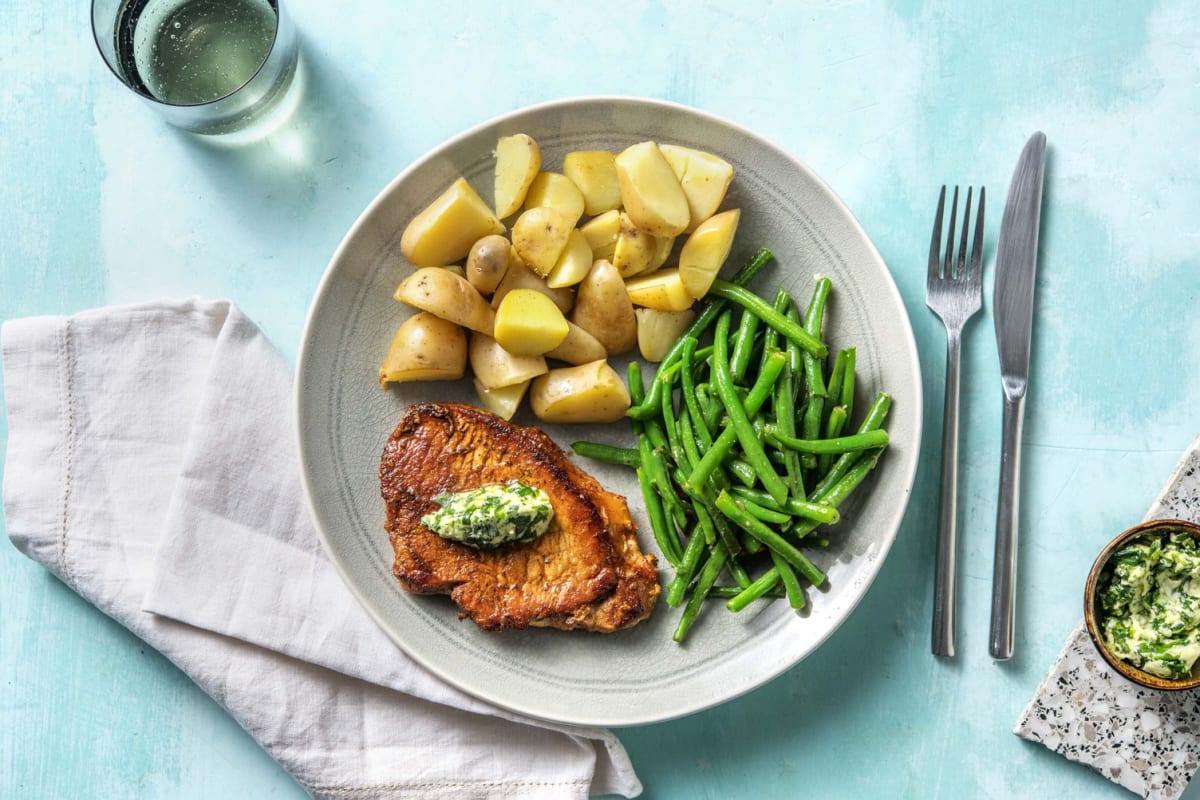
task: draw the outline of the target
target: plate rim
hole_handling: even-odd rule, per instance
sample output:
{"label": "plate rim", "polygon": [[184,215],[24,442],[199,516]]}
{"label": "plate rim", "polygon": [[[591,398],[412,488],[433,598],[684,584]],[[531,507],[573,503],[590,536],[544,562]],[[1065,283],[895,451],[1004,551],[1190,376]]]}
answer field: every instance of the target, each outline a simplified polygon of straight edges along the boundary
{"label": "plate rim", "polygon": [[902,476],[903,504],[885,538],[879,541],[879,550],[865,587],[849,604],[841,618],[819,637],[805,655],[765,672],[758,679],[728,695],[685,703],[667,713],[628,713],[617,718],[610,715],[590,713],[582,706],[569,716],[540,713],[502,699],[478,684],[465,683],[443,673],[437,665],[411,651],[393,632],[392,624],[367,596],[366,588],[358,586],[330,539],[318,512],[303,429],[304,383],[317,310],[331,290],[336,269],[354,239],[398,185],[450,147],[518,117],[580,105],[613,104],[661,108],[700,118],[768,146],[797,167],[836,209],[882,269],[886,289],[903,313],[904,348],[909,356],[909,367],[919,379],[922,367],[909,313],[890,269],[858,219],[822,177],[788,149],[741,124],[697,108],[672,101],[630,95],[602,94],[559,98],[527,105],[482,121],[436,144],[391,178],[374,196],[348,229],[327,262],[306,314],[294,375],[292,405],[294,447],[298,455],[305,507],[327,557],[362,609],[396,646],[417,664],[451,686],[500,709],[546,722],[566,725],[632,727],[678,719],[731,701],[771,682],[809,656],[831,638],[864,599],[884,565],[906,517],[919,466],[924,413],[924,391],[920,379],[910,389],[914,405],[912,446],[915,452],[907,475]]}

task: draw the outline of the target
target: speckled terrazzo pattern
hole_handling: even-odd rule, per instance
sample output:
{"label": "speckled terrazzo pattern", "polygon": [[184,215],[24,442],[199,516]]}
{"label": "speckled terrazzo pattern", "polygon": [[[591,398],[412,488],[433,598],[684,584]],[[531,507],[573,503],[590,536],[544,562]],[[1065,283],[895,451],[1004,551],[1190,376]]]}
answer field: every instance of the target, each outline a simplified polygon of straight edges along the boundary
{"label": "speckled terrazzo pattern", "polygon": [[[1200,764],[1200,694],[1189,692],[1173,693],[1144,689],[1112,671],[1095,650],[1081,621],[1018,721],[1013,733],[1042,744],[1072,760],[1089,766],[1111,780],[1146,798],[1179,798]],[[1146,515],[1146,519],[1174,518],[1200,522],[1200,436],[1190,446],[1173,475]]]}

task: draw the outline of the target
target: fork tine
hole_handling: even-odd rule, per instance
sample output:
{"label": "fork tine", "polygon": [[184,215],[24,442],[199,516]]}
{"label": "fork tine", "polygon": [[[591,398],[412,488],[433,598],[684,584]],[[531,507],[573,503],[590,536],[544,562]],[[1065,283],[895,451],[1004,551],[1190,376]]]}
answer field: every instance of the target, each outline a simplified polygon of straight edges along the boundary
{"label": "fork tine", "polygon": [[949,219],[949,227],[946,239],[946,246],[942,274],[944,278],[949,279],[953,277],[953,265],[956,218],[957,214],[958,192],[957,185],[954,190]]}
{"label": "fork tine", "polygon": [[969,222],[971,217],[972,199],[972,187],[969,186],[965,201],[960,242],[957,251],[955,272],[953,277],[957,280],[966,280],[968,276],[967,267],[967,255],[969,228]]}
{"label": "fork tine", "polygon": [[940,277],[941,234],[946,192],[946,186],[943,184],[939,197],[932,236],[928,268],[928,282],[932,283]]}
{"label": "fork tine", "polygon": [[976,286],[981,285],[982,273],[982,255],[984,228],[985,196],[985,187],[981,187],[975,224],[974,239],[970,259],[970,270],[969,277],[972,284]]}

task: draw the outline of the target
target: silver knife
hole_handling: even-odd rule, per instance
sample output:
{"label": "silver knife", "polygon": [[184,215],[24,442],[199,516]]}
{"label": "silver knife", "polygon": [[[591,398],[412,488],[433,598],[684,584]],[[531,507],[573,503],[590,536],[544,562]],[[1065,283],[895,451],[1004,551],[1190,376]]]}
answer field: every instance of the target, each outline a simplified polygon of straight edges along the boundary
{"label": "silver knife", "polygon": [[1000,486],[997,513],[989,653],[996,659],[1008,659],[1013,655],[1015,590],[1021,438],[1029,367],[1034,292],[1044,175],[1046,136],[1038,131],[1026,142],[1013,175],[1002,218],[996,256],[993,308],[1004,395],[1004,412]]}

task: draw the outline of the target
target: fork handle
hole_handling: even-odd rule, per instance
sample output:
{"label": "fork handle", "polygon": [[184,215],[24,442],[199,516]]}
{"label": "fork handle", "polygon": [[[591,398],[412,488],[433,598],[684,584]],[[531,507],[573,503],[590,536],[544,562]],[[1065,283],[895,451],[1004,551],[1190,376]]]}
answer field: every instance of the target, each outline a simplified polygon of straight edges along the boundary
{"label": "fork handle", "polygon": [[994,561],[990,640],[989,650],[992,657],[999,660],[1009,659],[1013,656],[1015,589],[1019,503],[1021,443],[1024,411],[1024,393],[1014,394],[1006,392],[1004,410],[1000,486],[998,503]]}
{"label": "fork handle", "polygon": [[953,656],[955,651],[956,561],[957,546],[956,539],[960,377],[961,334],[956,328],[947,331],[947,355],[942,442],[941,487],[935,575],[932,632],[932,653],[938,656]]}

